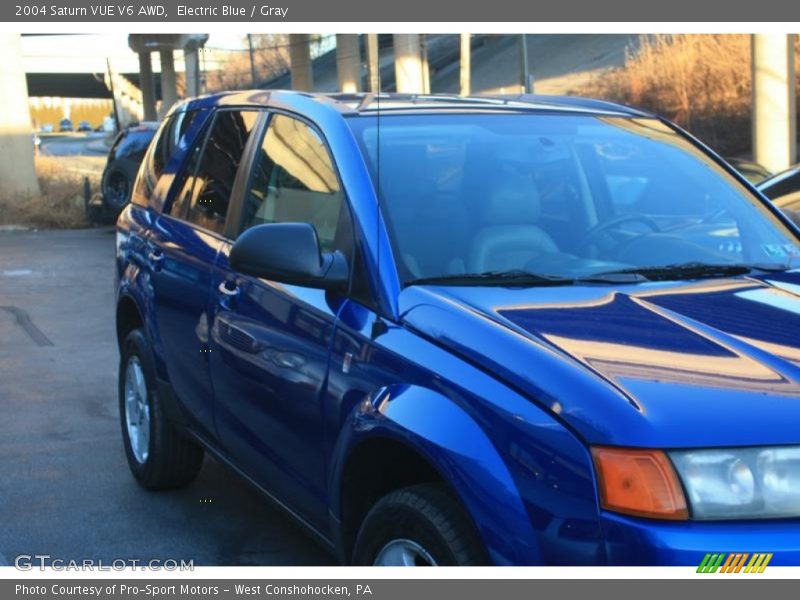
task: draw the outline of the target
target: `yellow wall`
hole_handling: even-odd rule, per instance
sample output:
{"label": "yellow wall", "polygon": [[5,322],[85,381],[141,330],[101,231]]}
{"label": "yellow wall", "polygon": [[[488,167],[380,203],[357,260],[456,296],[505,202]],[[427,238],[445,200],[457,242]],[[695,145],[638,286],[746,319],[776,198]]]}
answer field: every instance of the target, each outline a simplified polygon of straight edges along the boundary
{"label": "yellow wall", "polygon": [[40,130],[43,124],[51,124],[57,131],[59,121],[66,117],[70,118],[76,128],[81,120],[89,121],[93,129],[101,125],[104,118],[112,114],[113,110],[112,101],[108,99],[58,98],[30,97],[29,102],[31,121],[35,130]]}

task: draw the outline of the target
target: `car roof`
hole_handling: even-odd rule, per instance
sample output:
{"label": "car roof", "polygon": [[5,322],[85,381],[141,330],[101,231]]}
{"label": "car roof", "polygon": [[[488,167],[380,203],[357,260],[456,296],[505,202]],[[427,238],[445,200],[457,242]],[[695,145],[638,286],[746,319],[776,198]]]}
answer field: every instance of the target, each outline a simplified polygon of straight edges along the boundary
{"label": "car roof", "polygon": [[800,163],[798,163],[785,170],[772,175],[758,183],[756,187],[763,192],[774,186],[792,178],[799,174],[800,174]]}
{"label": "car roof", "polygon": [[153,121],[140,121],[142,122],[135,123],[128,126],[123,129],[123,132],[127,133],[146,132],[153,132],[157,131],[160,125],[159,122]]}
{"label": "car roof", "polygon": [[464,97],[451,94],[347,93],[314,93],[279,90],[251,90],[222,92],[185,101],[174,107],[173,111],[230,106],[275,107],[303,110],[315,103],[321,109],[333,110],[344,116],[373,115],[378,113],[465,112],[557,112],[593,114],[611,116],[652,117],[652,114],[638,109],[606,101],[572,96],[550,96],[527,94],[518,94],[475,96]]}

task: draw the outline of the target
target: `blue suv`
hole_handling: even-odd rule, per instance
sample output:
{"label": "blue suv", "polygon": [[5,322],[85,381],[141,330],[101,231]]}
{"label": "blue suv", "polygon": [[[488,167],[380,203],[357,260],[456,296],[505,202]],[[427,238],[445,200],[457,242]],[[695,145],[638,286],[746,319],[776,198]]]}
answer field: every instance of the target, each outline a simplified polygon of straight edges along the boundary
{"label": "blue suv", "polygon": [[707,552],[772,553],[772,564],[800,564],[800,287],[798,230],[728,165],[689,135],[654,115],[618,105],[574,98],[335,95],[257,91],[220,94],[186,102],[171,110],[150,146],[117,227],[116,322],[120,351],[119,396],[124,447],[133,476],[148,489],[174,488],[193,481],[208,451],[289,512],[346,563],[393,565],[552,564],[699,564]]}

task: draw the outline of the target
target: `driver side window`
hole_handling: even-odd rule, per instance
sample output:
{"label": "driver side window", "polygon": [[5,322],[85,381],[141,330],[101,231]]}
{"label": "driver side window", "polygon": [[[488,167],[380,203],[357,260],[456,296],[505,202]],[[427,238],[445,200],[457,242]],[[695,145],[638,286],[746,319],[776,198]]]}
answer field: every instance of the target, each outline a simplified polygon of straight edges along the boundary
{"label": "driver side window", "polygon": [[332,159],[323,141],[313,129],[302,121],[277,113],[271,119],[254,164],[244,210],[242,231],[257,225],[269,223],[306,222],[315,227],[322,251],[340,249],[341,223],[349,218]]}

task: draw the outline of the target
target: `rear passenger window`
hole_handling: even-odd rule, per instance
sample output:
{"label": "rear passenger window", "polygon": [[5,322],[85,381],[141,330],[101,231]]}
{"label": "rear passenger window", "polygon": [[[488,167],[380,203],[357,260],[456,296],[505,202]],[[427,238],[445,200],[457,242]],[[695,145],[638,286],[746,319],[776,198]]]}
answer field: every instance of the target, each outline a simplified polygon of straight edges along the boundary
{"label": "rear passenger window", "polygon": [[223,232],[231,194],[239,165],[248,139],[258,118],[259,112],[254,110],[222,110],[216,114],[198,162],[194,177],[184,183],[183,189],[179,191],[178,200],[188,200],[188,211],[187,220],[206,229],[219,233]]}
{"label": "rear passenger window", "polygon": [[202,150],[205,136],[200,136],[200,138],[191,150],[184,169],[174,185],[176,192],[170,208],[169,214],[174,217],[179,218],[184,218],[186,204],[191,198],[194,181],[194,177]]}
{"label": "rear passenger window", "polygon": [[158,142],[154,145],[149,157],[149,164],[152,170],[160,176],[173,154],[192,124],[197,114],[197,111],[184,111],[172,115],[159,138]]}
{"label": "rear passenger window", "polygon": [[336,245],[337,230],[343,210],[347,212],[332,160],[322,140],[312,128],[297,119],[281,115],[274,115],[271,120],[254,165],[244,210],[243,230],[264,223],[285,222],[303,222],[312,224],[316,229],[321,249],[330,252]]}
{"label": "rear passenger window", "polygon": [[[196,115],[196,111],[184,111],[172,115],[162,126],[159,130],[157,140],[152,144],[142,162],[142,166],[132,196],[132,201],[137,204],[148,205],[159,179],[172,155],[189,128]],[[148,143],[152,138],[152,132],[144,131],[137,136]]]}

